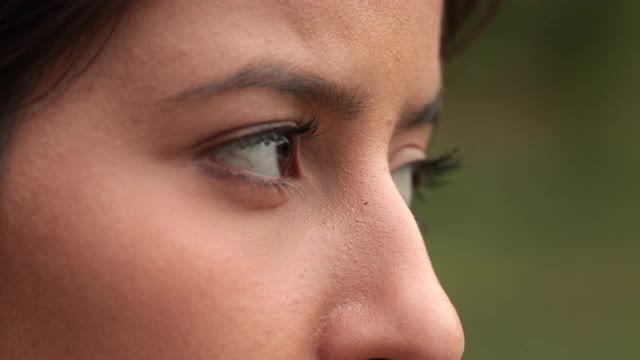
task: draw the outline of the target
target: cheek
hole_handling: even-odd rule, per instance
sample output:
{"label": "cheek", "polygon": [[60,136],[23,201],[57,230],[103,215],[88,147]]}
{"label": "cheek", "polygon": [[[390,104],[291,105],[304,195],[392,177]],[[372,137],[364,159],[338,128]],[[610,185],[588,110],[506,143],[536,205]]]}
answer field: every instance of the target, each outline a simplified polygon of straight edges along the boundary
{"label": "cheek", "polygon": [[[128,166],[126,160],[81,167],[85,160],[65,153],[58,162],[40,157],[38,161],[30,161],[27,152],[25,166],[15,163],[10,173],[3,211],[6,249],[0,257],[6,257],[11,283],[24,316],[41,334],[40,338],[55,339],[55,343],[85,343],[87,350],[117,345],[121,350],[147,349],[163,354],[184,355],[188,349],[220,352],[223,347],[232,350],[234,346],[266,352],[280,342],[289,343],[287,336],[304,336],[310,340],[314,316],[312,294],[289,292],[308,279],[302,274],[291,273],[289,265],[299,260],[273,255],[276,248],[292,242],[287,239],[288,232],[263,216],[230,211],[219,206],[215,198],[184,191],[191,185],[185,176],[163,169]],[[278,252],[285,255],[297,253],[292,249]]]}

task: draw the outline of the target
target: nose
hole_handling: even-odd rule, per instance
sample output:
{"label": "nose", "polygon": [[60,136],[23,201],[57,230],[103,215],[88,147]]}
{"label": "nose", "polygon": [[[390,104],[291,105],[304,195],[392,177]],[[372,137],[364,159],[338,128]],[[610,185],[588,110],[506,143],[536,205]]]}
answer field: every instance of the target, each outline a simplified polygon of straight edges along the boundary
{"label": "nose", "polygon": [[464,337],[458,316],[435,275],[420,232],[413,216],[390,178],[385,178],[382,185],[378,181],[374,189],[360,188],[358,195],[349,197],[350,215],[343,218],[349,245],[347,253],[342,261],[348,262],[348,273],[341,277],[346,285],[338,303],[327,317],[322,332],[319,358],[334,360],[407,360],[422,359],[429,360],[460,359],[464,348]]}

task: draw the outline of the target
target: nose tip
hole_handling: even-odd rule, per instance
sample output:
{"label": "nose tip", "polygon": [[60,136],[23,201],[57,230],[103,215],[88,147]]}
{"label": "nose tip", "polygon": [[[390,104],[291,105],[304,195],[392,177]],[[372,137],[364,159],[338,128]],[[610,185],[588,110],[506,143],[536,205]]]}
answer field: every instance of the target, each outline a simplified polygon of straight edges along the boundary
{"label": "nose tip", "polygon": [[[404,311],[390,311],[389,307],[369,305],[365,301],[359,302],[342,305],[329,319],[330,325],[323,330],[326,336],[319,358],[330,360],[460,360],[464,349],[464,336],[456,314],[445,306],[440,309],[438,304],[425,305],[429,303],[411,306],[404,305]],[[419,309],[419,308],[432,307],[429,309]]]}
{"label": "nose tip", "polygon": [[464,347],[464,336],[457,314],[434,273],[421,235],[413,216],[393,187],[391,191],[379,191],[375,205],[359,214],[359,218],[368,218],[367,225],[348,232],[351,244],[360,244],[348,256],[350,262],[361,267],[358,272],[362,276],[348,277],[349,285],[341,295],[343,299],[327,316],[322,332],[319,358],[334,360],[372,360],[377,359],[400,360],[457,360],[461,358]]}

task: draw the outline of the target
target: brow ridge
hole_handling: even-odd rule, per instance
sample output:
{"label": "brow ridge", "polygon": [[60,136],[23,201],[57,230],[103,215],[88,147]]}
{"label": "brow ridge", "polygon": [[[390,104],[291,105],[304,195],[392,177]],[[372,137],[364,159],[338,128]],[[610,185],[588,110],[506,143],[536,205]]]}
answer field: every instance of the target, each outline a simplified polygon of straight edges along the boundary
{"label": "brow ridge", "polygon": [[423,126],[428,125],[433,125],[437,124],[441,105],[441,97],[439,93],[433,101],[426,104],[416,111],[406,111],[402,114],[401,118],[396,127],[396,131],[401,131]]}
{"label": "brow ridge", "polygon": [[360,86],[350,87],[344,86],[323,77],[298,69],[294,66],[278,64],[259,64],[250,64],[229,76],[221,80],[208,81],[169,98],[168,102],[179,102],[192,98],[212,97],[224,93],[254,87],[271,89],[275,91],[291,95],[305,102],[320,105],[344,114],[347,118],[358,118],[368,106],[369,95]]}

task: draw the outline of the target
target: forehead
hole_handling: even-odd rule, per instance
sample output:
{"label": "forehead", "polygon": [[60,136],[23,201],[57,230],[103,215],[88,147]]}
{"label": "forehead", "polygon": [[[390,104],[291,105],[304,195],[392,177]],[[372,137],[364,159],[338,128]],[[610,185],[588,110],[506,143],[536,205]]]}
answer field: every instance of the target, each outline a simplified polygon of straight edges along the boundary
{"label": "forehead", "polygon": [[[158,0],[138,3],[124,21],[123,31],[117,34],[116,41],[125,53],[129,69],[135,68],[136,76],[158,79],[158,67],[162,68],[164,77],[172,77],[175,86],[186,86],[204,76],[211,77],[234,71],[247,64],[265,61],[290,64],[298,68],[332,78],[333,81],[363,85],[372,89],[382,89],[395,94],[420,94],[424,97],[434,96],[438,89],[440,80],[439,47],[442,0],[364,1],[227,0],[193,0],[187,1]],[[124,79],[131,80],[132,74],[122,73]]]}

